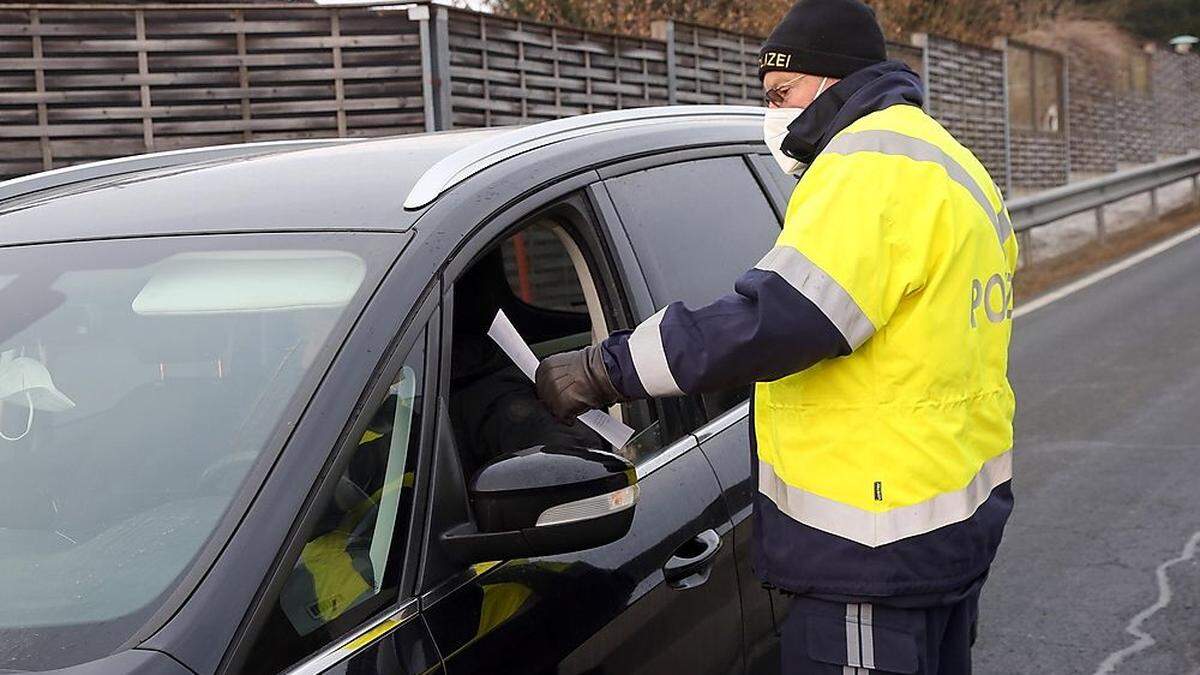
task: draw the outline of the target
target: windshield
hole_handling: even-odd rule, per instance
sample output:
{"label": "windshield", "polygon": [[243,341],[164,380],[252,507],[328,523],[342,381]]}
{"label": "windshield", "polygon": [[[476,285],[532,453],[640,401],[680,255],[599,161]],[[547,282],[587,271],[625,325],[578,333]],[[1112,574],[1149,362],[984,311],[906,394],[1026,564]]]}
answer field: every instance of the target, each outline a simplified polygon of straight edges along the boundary
{"label": "windshield", "polygon": [[0,249],[0,510],[0,669],[36,670],[67,666],[105,655],[130,638],[174,586],[214,530],[252,465],[310,392],[383,269],[382,253],[367,253],[365,237],[322,235],[235,235],[61,244]]}

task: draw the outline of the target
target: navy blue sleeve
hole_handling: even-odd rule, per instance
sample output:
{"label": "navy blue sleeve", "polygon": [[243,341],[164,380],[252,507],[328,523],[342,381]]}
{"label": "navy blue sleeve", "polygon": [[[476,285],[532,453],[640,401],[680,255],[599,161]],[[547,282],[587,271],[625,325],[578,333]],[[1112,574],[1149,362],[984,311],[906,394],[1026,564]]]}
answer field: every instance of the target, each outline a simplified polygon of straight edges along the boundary
{"label": "navy blue sleeve", "polygon": [[842,333],[818,307],[778,273],[755,268],[744,274],[735,284],[735,292],[695,311],[678,302],[670,305],[633,330],[615,333],[602,343],[604,361],[616,390],[628,397],[637,398],[708,393],[778,379],[803,370],[823,360],[851,354],[851,347]]}

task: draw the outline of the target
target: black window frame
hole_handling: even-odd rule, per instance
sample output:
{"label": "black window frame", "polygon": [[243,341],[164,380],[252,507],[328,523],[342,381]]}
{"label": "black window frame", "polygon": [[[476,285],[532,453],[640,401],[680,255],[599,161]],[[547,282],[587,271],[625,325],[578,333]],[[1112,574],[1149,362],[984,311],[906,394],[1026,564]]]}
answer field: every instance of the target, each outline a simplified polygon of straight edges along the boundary
{"label": "black window frame", "polygon": [[[476,571],[450,561],[437,545],[436,537],[455,524],[468,521],[471,517],[465,486],[470,477],[464,475],[448,417],[455,282],[480,257],[508,237],[542,218],[555,221],[576,241],[592,275],[610,333],[634,328],[639,322],[636,315],[649,305],[649,295],[639,268],[628,268],[628,242],[622,229],[612,229],[612,220],[604,216],[604,205],[597,201],[596,177],[593,173],[585,183],[581,182],[565,193],[536,195],[509,209],[474,232],[446,265],[443,274],[441,360],[438,409],[435,424],[438,436],[434,442],[437,458],[425,534],[426,547],[417,587],[423,606],[431,605],[476,575]],[[680,425],[681,414],[670,401],[646,401],[632,404],[644,407],[641,413],[651,425],[657,420]],[[679,437],[663,445],[664,449],[683,441],[695,442],[690,432],[681,432]]]}
{"label": "black window frame", "polygon": [[416,453],[413,504],[403,531],[397,530],[389,556],[387,576],[398,575],[394,596],[381,597],[379,601],[359,605],[329,623],[337,634],[328,638],[321,646],[292,662],[286,669],[295,668],[316,658],[343,639],[416,601],[416,584],[428,498],[439,381],[438,374],[438,346],[441,330],[438,297],[432,287],[419,302],[374,371],[355,410],[316,481],[309,489],[309,494],[249,614],[247,619],[219,673],[241,673],[268,620],[303,548],[308,542],[314,526],[323,515],[323,508],[355,453],[374,412],[388,396],[390,388],[419,341],[423,341],[424,365],[420,386],[422,394],[421,425]]}

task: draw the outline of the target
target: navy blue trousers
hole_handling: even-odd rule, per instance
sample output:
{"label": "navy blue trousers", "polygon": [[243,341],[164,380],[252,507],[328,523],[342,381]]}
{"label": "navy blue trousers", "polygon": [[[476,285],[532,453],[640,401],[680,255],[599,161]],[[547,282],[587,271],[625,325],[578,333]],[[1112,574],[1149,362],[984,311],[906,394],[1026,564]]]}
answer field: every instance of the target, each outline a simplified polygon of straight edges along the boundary
{"label": "navy blue trousers", "polygon": [[908,675],[971,675],[971,650],[978,613],[978,589],[953,605],[920,609],[903,609],[863,603],[842,603],[799,596],[795,597],[782,629],[782,675],[866,675],[878,673],[894,673]]}

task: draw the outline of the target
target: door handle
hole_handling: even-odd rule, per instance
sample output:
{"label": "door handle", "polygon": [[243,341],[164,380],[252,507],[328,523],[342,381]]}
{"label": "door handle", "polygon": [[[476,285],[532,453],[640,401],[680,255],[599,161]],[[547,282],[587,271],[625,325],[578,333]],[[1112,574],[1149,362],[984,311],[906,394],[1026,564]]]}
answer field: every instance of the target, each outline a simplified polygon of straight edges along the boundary
{"label": "door handle", "polygon": [[663,567],[664,576],[668,584],[674,588],[682,590],[696,587],[707,581],[717,554],[721,547],[721,539],[715,530],[709,529],[699,534],[679,547]]}

